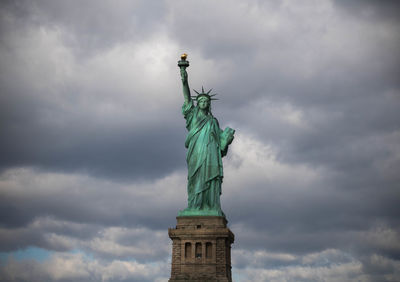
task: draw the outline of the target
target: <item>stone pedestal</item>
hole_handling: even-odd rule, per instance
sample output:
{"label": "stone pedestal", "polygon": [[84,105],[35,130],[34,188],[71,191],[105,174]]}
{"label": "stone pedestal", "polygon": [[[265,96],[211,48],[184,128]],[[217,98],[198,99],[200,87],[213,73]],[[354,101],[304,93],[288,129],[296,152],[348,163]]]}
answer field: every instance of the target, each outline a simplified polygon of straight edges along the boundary
{"label": "stone pedestal", "polygon": [[177,226],[168,230],[169,236],[173,242],[172,247],[172,260],[171,277],[168,282],[188,281],[199,282],[211,281],[217,282],[231,282],[231,245],[234,241],[234,235],[227,227],[227,221],[225,217],[215,216],[183,216],[177,218]]}

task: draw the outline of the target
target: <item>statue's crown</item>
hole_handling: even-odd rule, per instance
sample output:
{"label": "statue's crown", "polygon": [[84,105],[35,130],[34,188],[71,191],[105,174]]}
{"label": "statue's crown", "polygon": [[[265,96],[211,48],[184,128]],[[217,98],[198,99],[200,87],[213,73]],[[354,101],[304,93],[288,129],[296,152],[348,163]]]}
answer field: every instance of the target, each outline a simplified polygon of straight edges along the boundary
{"label": "statue's crown", "polygon": [[202,85],[202,89],[201,93],[200,93],[194,89],[193,90],[198,94],[190,97],[197,99],[195,100],[198,100],[202,97],[206,97],[210,100],[219,100],[216,98],[212,98],[218,94],[211,94],[210,96],[210,94],[212,90],[211,88],[208,92],[205,92],[203,87]]}

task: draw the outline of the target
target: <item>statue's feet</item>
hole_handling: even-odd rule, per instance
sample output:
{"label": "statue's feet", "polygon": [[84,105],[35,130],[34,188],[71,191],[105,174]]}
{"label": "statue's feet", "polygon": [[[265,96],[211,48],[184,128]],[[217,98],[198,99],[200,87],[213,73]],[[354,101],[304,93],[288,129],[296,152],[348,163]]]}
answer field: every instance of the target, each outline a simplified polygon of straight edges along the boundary
{"label": "statue's feet", "polygon": [[225,215],[221,209],[215,210],[217,209],[201,209],[185,208],[187,209],[178,212],[178,216],[220,216],[225,217]]}

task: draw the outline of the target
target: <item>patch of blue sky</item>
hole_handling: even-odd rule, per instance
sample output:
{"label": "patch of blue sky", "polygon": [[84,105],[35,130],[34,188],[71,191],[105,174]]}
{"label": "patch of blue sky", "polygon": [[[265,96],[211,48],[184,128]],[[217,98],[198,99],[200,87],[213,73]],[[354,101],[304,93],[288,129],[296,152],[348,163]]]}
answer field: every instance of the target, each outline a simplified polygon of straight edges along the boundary
{"label": "patch of blue sky", "polygon": [[48,259],[50,259],[49,258],[53,252],[42,248],[34,247],[28,247],[28,248],[20,250],[9,252],[0,252],[0,260],[3,261],[8,260],[6,259],[12,258],[16,260],[28,260],[30,259],[38,261],[44,261]]}
{"label": "patch of blue sky", "polygon": [[243,281],[243,275],[241,275],[241,274],[237,272],[233,269],[232,272],[232,280],[238,282]]}
{"label": "patch of blue sky", "polygon": [[79,249],[75,249],[71,251],[68,253],[77,254],[82,254],[84,259],[88,261],[93,261],[95,260],[93,254],[89,253],[87,253]]}
{"label": "patch of blue sky", "polygon": [[[56,254],[56,252],[47,250],[42,248],[34,247],[28,247],[28,248],[10,252],[0,252],[0,262],[4,262],[9,259],[11,258],[18,261],[25,260],[35,260],[41,262],[48,260],[54,254]],[[76,249],[69,252],[67,253],[74,254],[82,254],[84,259],[88,261],[93,261],[94,259],[93,255],[91,254],[78,249]]]}

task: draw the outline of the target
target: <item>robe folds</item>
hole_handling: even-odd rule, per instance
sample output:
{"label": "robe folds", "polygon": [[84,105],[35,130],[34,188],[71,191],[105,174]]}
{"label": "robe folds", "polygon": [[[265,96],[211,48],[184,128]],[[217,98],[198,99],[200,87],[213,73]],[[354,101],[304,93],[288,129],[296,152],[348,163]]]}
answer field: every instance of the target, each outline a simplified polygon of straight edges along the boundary
{"label": "robe folds", "polygon": [[188,210],[206,210],[215,211],[219,214],[223,214],[221,210],[220,203],[221,186],[223,178],[223,171],[222,158],[227,152],[227,148],[221,149],[221,135],[223,131],[220,128],[217,119],[210,114],[206,115],[201,114],[200,109],[191,102],[183,104],[182,112],[186,121],[186,126],[188,133],[184,146],[188,149],[186,157],[188,168],[188,182],[187,186],[188,194]]}

